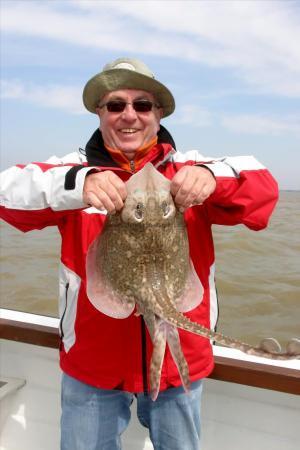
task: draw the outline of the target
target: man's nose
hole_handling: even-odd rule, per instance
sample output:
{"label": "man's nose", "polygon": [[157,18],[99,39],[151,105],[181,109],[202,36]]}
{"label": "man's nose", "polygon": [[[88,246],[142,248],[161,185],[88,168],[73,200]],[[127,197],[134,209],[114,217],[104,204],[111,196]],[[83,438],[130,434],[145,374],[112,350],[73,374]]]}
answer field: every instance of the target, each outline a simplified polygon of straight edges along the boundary
{"label": "man's nose", "polygon": [[122,113],[122,118],[126,120],[135,120],[137,117],[137,113],[134,108],[132,104],[131,103],[127,103],[123,112]]}

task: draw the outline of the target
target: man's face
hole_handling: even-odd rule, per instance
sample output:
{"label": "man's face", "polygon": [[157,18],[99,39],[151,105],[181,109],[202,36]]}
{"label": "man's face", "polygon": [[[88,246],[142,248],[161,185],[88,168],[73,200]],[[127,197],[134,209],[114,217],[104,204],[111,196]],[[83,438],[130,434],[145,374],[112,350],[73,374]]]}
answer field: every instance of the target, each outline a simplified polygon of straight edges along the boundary
{"label": "man's face", "polygon": [[101,108],[96,109],[98,115],[100,119],[100,128],[105,144],[114,149],[120,149],[128,159],[132,159],[136,151],[152,140],[156,135],[159,129],[160,120],[164,111],[154,105],[151,111],[147,112],[137,112],[133,107],[132,103],[137,100],[148,100],[156,104],[154,96],[150,93],[142,90],[126,89],[123,89],[107,93],[101,100],[100,106],[112,100],[121,100],[129,103],[122,112],[109,112],[105,106]]}

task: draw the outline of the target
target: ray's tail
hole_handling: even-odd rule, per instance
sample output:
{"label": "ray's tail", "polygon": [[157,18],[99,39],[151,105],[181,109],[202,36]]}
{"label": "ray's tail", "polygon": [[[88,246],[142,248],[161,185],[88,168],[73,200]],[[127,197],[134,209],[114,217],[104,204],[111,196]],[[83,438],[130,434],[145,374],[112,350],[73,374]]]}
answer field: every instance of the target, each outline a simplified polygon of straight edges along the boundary
{"label": "ray's tail", "polygon": [[174,309],[173,313],[167,317],[162,317],[165,321],[177,327],[191,332],[212,340],[227,347],[233,348],[241,351],[247,354],[253,355],[276,360],[283,360],[300,359],[300,340],[295,338],[290,340],[284,353],[282,350],[280,345],[276,339],[271,338],[263,339],[258,346],[255,347],[243,342],[226,336],[220,333],[215,332],[197,323],[193,322],[188,318],[176,310]]}

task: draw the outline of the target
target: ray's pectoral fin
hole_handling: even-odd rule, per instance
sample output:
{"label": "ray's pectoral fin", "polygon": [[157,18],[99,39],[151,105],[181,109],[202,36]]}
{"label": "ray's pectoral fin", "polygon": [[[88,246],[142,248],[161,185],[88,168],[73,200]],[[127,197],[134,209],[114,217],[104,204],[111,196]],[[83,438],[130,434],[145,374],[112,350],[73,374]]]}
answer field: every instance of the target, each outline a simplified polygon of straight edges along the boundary
{"label": "ray's pectoral fin", "polygon": [[97,262],[97,250],[99,246],[99,238],[98,236],[90,246],[87,254],[86,265],[87,291],[87,295],[90,301],[97,310],[111,317],[121,319],[128,317],[133,311],[135,306],[135,302],[120,298],[106,282],[101,272],[100,266]]}
{"label": "ray's pectoral fin", "polygon": [[179,335],[177,328],[170,324],[166,324],[167,337],[167,341],[171,354],[176,365],[181,379],[184,390],[188,393],[190,389],[189,369],[186,360],[182,351]]}
{"label": "ray's pectoral fin", "polygon": [[204,290],[201,282],[195,270],[192,260],[189,260],[189,269],[187,278],[185,286],[183,291],[181,295],[175,301],[177,310],[181,312],[186,312],[190,311],[196,307],[202,302]]}

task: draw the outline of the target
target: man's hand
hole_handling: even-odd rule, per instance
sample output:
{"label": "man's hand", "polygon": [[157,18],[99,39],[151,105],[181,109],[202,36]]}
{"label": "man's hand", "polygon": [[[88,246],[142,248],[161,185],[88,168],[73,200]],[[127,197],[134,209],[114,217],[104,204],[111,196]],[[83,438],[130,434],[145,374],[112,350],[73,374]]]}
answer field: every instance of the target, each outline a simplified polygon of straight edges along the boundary
{"label": "man's hand", "polygon": [[125,184],[113,171],[104,171],[88,174],[86,177],[83,189],[83,202],[100,210],[106,210],[112,214],[122,209],[127,195]]}
{"label": "man's hand", "polygon": [[176,173],[171,182],[171,193],[177,206],[182,212],[190,206],[202,204],[214,191],[216,187],[216,180],[209,170],[200,166],[184,166]]}

